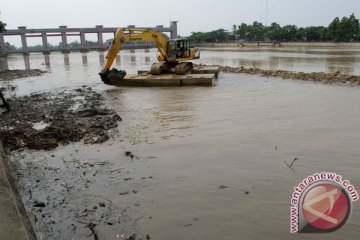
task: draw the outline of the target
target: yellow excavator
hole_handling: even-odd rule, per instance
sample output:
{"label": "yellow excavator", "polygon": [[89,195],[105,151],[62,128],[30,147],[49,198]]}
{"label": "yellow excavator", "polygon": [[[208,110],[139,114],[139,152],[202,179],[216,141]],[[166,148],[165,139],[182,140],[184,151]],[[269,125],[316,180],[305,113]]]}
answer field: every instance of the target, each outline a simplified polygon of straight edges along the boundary
{"label": "yellow excavator", "polygon": [[188,60],[199,59],[200,57],[200,52],[195,48],[190,46],[189,42],[185,38],[168,40],[166,36],[159,31],[148,29],[139,29],[119,28],[116,32],[106,57],[106,64],[99,74],[103,82],[107,84],[115,84],[126,76],[126,72],[122,70],[117,70],[116,68],[110,69],[117,54],[121,49],[124,43],[140,41],[147,42],[155,42],[157,48],[159,52],[157,58],[159,62],[153,64],[151,67],[150,74],[157,75],[167,72],[173,72],[178,75],[182,75],[191,71],[193,67],[193,63]]}

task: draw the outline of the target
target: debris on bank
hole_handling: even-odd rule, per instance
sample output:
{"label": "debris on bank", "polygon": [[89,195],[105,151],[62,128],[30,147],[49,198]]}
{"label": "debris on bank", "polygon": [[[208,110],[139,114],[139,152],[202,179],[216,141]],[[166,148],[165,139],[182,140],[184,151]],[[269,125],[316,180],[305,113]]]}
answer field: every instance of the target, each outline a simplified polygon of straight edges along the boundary
{"label": "debris on bank", "polygon": [[16,69],[14,70],[10,70],[0,71],[0,81],[6,81],[15,79],[20,78],[36,76],[39,76],[47,72],[39,69],[35,69],[23,70]]}
{"label": "debris on bank", "polygon": [[312,81],[324,83],[335,83],[345,85],[360,85],[360,75],[355,75],[343,74],[338,71],[333,73],[317,72],[305,73],[307,72],[297,72],[281,70],[265,70],[253,67],[251,68],[246,68],[242,66],[240,67],[235,67],[215,65],[207,65],[199,64],[198,67],[205,66],[214,66],[219,67],[220,71],[227,73],[240,73],[261,75],[265,77],[281,77],[285,79],[295,79],[307,81]]}
{"label": "debris on bank", "polygon": [[40,93],[8,100],[12,108],[10,112],[1,113],[0,122],[0,137],[6,147],[10,150],[16,150],[22,148],[49,150],[55,148],[60,144],[64,145],[73,142],[77,142],[83,139],[86,144],[102,143],[109,139],[109,130],[118,127],[117,122],[121,121],[121,117],[112,110],[104,108],[103,97],[91,89],[91,87],[84,87],[71,91],[65,91],[58,93]]}

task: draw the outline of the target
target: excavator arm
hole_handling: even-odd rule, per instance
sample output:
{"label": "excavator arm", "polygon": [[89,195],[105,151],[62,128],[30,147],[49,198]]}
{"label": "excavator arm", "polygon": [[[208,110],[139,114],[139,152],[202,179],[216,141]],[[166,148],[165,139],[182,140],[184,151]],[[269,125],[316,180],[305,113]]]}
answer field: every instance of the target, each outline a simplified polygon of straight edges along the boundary
{"label": "excavator arm", "polygon": [[161,32],[149,29],[131,29],[119,28],[116,32],[113,40],[107,54],[106,59],[107,59],[103,69],[99,74],[104,82],[108,83],[113,80],[120,80],[125,77],[126,73],[125,71],[120,71],[115,68],[111,70],[110,69],[118,53],[121,49],[123,44],[135,41],[150,41],[155,42],[156,46],[159,50],[158,61],[168,61],[172,59],[167,59],[167,53],[168,41]]}

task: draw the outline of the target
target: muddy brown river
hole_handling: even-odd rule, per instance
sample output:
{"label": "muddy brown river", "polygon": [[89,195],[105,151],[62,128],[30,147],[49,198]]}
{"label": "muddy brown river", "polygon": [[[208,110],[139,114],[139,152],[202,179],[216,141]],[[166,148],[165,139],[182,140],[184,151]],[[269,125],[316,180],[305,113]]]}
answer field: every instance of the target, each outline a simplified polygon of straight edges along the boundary
{"label": "muddy brown river", "polygon": [[[103,144],[85,145],[81,142],[61,147],[51,151],[27,151],[12,154],[12,162],[19,162],[19,169],[36,171],[36,175],[29,173],[18,176],[21,195],[26,203],[35,199],[52,203],[62,202],[58,199],[66,190],[72,196],[65,205],[57,204],[50,217],[46,211],[30,214],[39,238],[48,239],[93,239],[88,229],[76,220],[80,213],[73,209],[87,209],[101,202],[111,206],[110,213],[99,207],[87,217],[93,222],[105,215],[106,221],[99,220],[96,229],[100,239],[124,239],[134,233],[146,240],[146,235],[157,240],[180,239],[227,239],[357,239],[360,226],[360,202],[354,202],[352,214],[348,222],[337,232],[326,234],[290,234],[289,226],[290,202],[293,189],[302,179],[316,172],[328,171],[337,173],[348,179],[360,192],[360,124],[360,89],[356,87],[346,87],[287,79],[271,78],[240,74],[221,74],[216,87],[156,88],[118,88],[103,85],[97,73],[102,65],[97,52],[85,54],[71,53],[67,65],[62,54],[50,55],[51,66],[42,66],[43,55],[30,55],[30,64],[32,68],[48,69],[49,73],[39,77],[15,80],[14,84],[18,86],[16,94],[21,95],[45,91],[56,91],[88,85],[103,93],[108,107],[115,110],[123,119],[113,137]],[[321,49],[317,53],[301,52],[282,53],[269,51],[244,52],[216,51],[203,51],[201,63],[231,65],[257,66],[264,69],[273,68],[300,71],[341,71],[352,74],[359,74],[360,53],[355,50],[341,54]],[[149,67],[155,59],[153,51],[148,54],[138,49],[134,55],[125,51],[117,65],[131,72]],[[10,56],[9,68],[24,68],[23,56]],[[46,232],[41,220],[46,217],[52,220],[52,233]],[[284,162],[291,162],[294,158],[298,158],[291,170]],[[131,151],[134,157],[126,156],[125,151]],[[87,63],[83,63],[82,55],[87,57]],[[89,182],[89,186],[82,187],[85,180]],[[28,193],[28,188],[32,188],[31,199]],[[79,178],[86,171],[86,178]]]}

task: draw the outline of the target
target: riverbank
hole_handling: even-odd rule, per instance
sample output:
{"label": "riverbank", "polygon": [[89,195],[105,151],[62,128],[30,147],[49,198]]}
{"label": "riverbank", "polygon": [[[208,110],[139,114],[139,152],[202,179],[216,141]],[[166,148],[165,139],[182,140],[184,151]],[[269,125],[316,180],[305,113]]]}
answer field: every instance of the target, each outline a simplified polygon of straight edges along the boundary
{"label": "riverbank", "polygon": [[1,141],[0,142],[0,207],[0,234],[2,239],[27,240],[35,240],[36,236],[26,212],[25,208],[22,202],[15,183],[12,177],[4,152]]}
{"label": "riverbank", "polygon": [[235,67],[216,65],[205,65],[199,64],[198,67],[207,66],[205,67],[217,66],[221,72],[230,73],[240,73],[256,75],[260,75],[263,77],[280,77],[284,79],[293,79],[298,80],[320,82],[326,84],[334,84],[350,86],[360,86],[360,76],[356,75],[343,74],[338,71],[333,73],[317,72],[308,73],[302,72],[297,72],[281,70],[266,70],[255,68]]}
{"label": "riverbank", "polygon": [[[112,169],[112,165],[104,161],[82,162],[73,161],[69,157],[65,159],[61,158],[55,164],[60,167],[54,170],[54,167],[45,167],[36,165],[37,159],[22,157],[23,161],[30,161],[24,170],[21,160],[7,162],[1,151],[1,161],[0,168],[1,188],[3,193],[1,198],[2,214],[0,229],[4,238],[11,239],[36,239],[33,226],[38,238],[47,239],[58,238],[59,236],[53,233],[52,226],[56,222],[67,220],[72,211],[95,213],[96,205],[87,210],[79,201],[79,192],[87,190],[97,178],[104,179],[119,177],[119,172]],[[29,153],[29,149],[33,149],[43,157],[55,158],[49,151],[58,147],[81,141],[86,145],[100,144],[108,140],[117,130],[118,122],[122,120],[120,116],[113,111],[104,107],[104,98],[90,87],[84,86],[76,89],[57,92],[33,94],[26,96],[9,99],[12,110],[8,112],[2,112],[0,119],[0,140],[2,140],[10,158],[15,155],[21,157],[23,152]],[[97,221],[90,220],[83,215],[76,218],[77,223],[79,228],[86,228],[79,230],[81,235],[96,234],[95,226],[101,223],[108,226],[116,224],[110,218],[118,211],[103,198],[93,196],[98,200],[97,207],[107,209],[107,217],[99,216]],[[61,205],[61,213],[69,200],[78,202],[75,208],[65,208],[70,211],[60,217],[52,217],[57,206]],[[40,191],[42,195],[53,191],[53,197],[51,201],[38,196]],[[28,185],[24,191],[24,183],[18,183],[25,178]],[[63,186],[66,191],[59,194],[58,186]],[[46,180],[40,182],[39,176],[47,175]],[[134,158],[133,154],[131,153],[125,158]],[[59,173],[63,172],[54,180],[53,176]],[[17,191],[22,195],[15,196]],[[3,165],[10,165],[6,169]],[[106,171],[106,177],[102,174]]]}
{"label": "riverbank", "polygon": [[[0,234],[2,238],[7,239],[21,240],[25,239],[30,240],[36,240],[36,235],[22,201],[16,185],[16,182],[10,169],[8,161],[4,153],[3,145],[1,139],[5,138],[0,129],[0,187],[1,191],[0,198],[0,210],[1,214],[0,219]],[[14,70],[10,71],[0,71],[0,81],[4,80],[5,81],[12,80],[18,78],[30,76],[38,76],[45,72],[39,70]],[[1,115],[1,121],[6,114],[5,113]],[[1,124],[1,128],[5,126]]]}
{"label": "riverbank", "polygon": [[77,142],[84,139],[84,142],[88,144],[101,143],[109,139],[109,130],[117,127],[117,123],[122,118],[113,111],[103,107],[103,99],[101,95],[96,92],[90,87],[83,86],[83,88],[55,93],[45,93],[35,94],[8,100],[12,110],[6,113],[2,114],[0,121],[0,135],[6,147],[11,151],[26,148],[40,150],[49,150],[55,148],[59,145],[63,145],[72,142]]}
{"label": "riverbank", "polygon": [[235,43],[194,43],[193,45],[200,48],[256,48],[263,47],[270,48],[331,48],[335,49],[344,48],[360,48],[360,42],[276,42],[278,43],[270,42],[237,42]]}
{"label": "riverbank", "polygon": [[[134,202],[117,206],[105,196],[92,190],[99,190],[95,186],[108,184],[114,182],[126,181],[122,186],[130,190],[120,191],[120,195],[136,194],[151,176],[138,176],[143,183],[134,189],[133,182],[126,175],[129,169],[122,173],[123,168],[100,158],[92,160],[80,158],[91,149],[100,151],[100,145],[119,133],[117,133],[118,122],[122,120],[114,111],[106,108],[103,95],[95,91],[91,87],[85,86],[75,89],[58,92],[34,94],[9,100],[13,110],[1,114],[0,123],[0,135],[9,154],[9,169],[10,176],[8,180],[21,195],[20,202],[27,211],[27,215],[18,215],[23,219],[32,224],[38,239],[59,239],[63,237],[67,238],[92,236],[96,240],[110,228],[124,229],[118,233],[125,239],[137,240],[133,221],[126,213],[130,206],[134,206]],[[126,161],[140,158],[130,151],[124,151],[122,156],[117,157]],[[74,144],[78,148],[69,155],[63,149],[67,147],[73,148]],[[27,239],[21,236],[17,239]]]}

